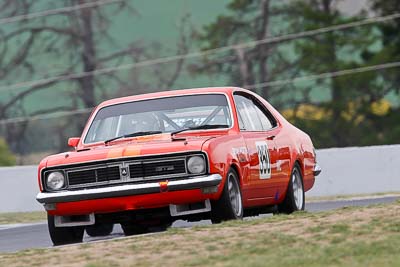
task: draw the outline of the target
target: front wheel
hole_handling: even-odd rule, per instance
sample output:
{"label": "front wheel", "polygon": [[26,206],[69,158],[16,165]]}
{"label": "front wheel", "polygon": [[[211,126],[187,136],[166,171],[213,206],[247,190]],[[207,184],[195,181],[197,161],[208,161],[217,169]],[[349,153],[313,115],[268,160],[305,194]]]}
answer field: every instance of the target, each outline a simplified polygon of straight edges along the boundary
{"label": "front wheel", "polygon": [[96,222],[96,224],[89,226],[86,227],[86,232],[89,236],[93,237],[104,236],[110,235],[113,230],[114,224],[110,223],[97,224]]}
{"label": "front wheel", "polygon": [[121,226],[123,230],[125,236],[137,235],[142,234],[148,233],[149,231],[148,227],[147,227],[143,225],[137,224],[130,222],[128,223],[121,223]]}
{"label": "front wheel", "polygon": [[222,221],[237,219],[243,219],[243,207],[242,196],[238,176],[235,170],[231,168],[228,172],[223,191],[219,200],[212,202],[211,221],[214,223],[219,223]]}
{"label": "front wheel", "polygon": [[82,242],[83,238],[84,231],[84,227],[79,226],[77,227],[55,227],[54,218],[54,216],[50,215],[48,215],[48,228],[50,236],[52,241],[55,246]]}
{"label": "front wheel", "polygon": [[280,213],[284,213],[289,214],[298,211],[304,210],[305,206],[305,195],[302,176],[299,164],[296,163],[292,171],[289,183],[284,201],[278,205],[278,209]]}

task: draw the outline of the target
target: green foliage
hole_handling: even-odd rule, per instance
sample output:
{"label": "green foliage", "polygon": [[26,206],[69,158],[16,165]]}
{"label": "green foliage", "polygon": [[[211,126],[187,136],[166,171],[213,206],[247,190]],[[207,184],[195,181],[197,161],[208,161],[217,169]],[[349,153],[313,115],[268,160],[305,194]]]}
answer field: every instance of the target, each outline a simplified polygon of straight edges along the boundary
{"label": "green foliage", "polygon": [[[373,60],[378,61],[382,61],[391,62],[400,61],[400,38],[399,34],[400,26],[400,21],[397,19],[381,23],[377,26],[381,33],[382,49],[381,49],[375,53],[369,53],[365,52],[363,57]],[[380,15],[385,16],[398,13],[400,12],[400,1],[394,0],[371,0],[373,10]],[[394,91],[399,100],[400,88],[400,79],[398,74],[398,70],[396,67],[395,69],[387,70],[381,73],[387,87]]]}
{"label": "green foliage", "polygon": [[[382,118],[373,115],[370,108],[373,103],[384,98],[387,92],[383,83],[379,81],[379,72],[365,72],[318,80],[312,86],[328,92],[329,96],[329,101],[317,103],[328,114],[319,121],[310,120],[306,117],[294,120],[295,123],[311,134],[316,142],[323,147],[377,144],[381,143],[373,122]],[[297,40],[295,44],[296,55],[299,59],[297,67],[300,71],[309,75],[358,68],[368,65],[379,64],[372,58],[367,58],[363,55],[373,53],[380,36],[374,27],[365,26],[320,34],[309,39]],[[306,1],[293,1],[289,7],[298,19],[292,20],[292,26],[298,31],[310,30],[333,25],[342,24],[360,20],[364,18],[364,14],[352,17],[345,17],[335,5],[336,1],[308,0]],[[306,98],[310,98],[315,91],[311,90]]]}
{"label": "green foliage", "polygon": [[16,164],[16,159],[15,157],[9,149],[4,139],[0,139],[0,166],[12,166]]}
{"label": "green foliage", "polygon": [[[224,46],[264,39],[276,31],[280,31],[283,18],[281,10],[283,4],[278,1],[262,0],[234,0],[227,5],[228,10],[227,14],[221,15],[213,22],[204,26],[199,38],[203,49],[212,49]],[[283,71],[290,65],[290,61],[287,57],[287,52],[284,46],[277,47],[276,44],[265,44],[261,43],[257,45],[245,47],[237,47],[224,52],[220,52],[206,58],[203,63],[194,68],[197,73],[205,73],[212,75],[217,74],[227,78],[230,84],[240,86],[259,84],[269,81],[271,77],[282,75]],[[279,94],[279,91],[274,91],[271,89],[266,90],[261,86],[257,86],[256,91],[265,98],[269,98],[275,94]],[[273,70],[269,67],[273,65]]]}
{"label": "green foliage", "polygon": [[[190,87],[224,83],[249,88],[260,94],[281,111],[298,110],[307,105],[314,107],[305,111],[300,115],[295,112],[286,118],[309,134],[318,148],[373,145],[399,143],[400,137],[400,83],[399,68],[380,70],[292,83],[265,87],[266,83],[281,80],[287,81],[297,77],[327,73],[385,63],[400,61],[400,19],[378,23],[318,34],[310,37],[245,46],[237,46],[231,49],[208,54],[204,59],[187,61],[182,67],[197,75],[198,85],[190,75],[179,83],[179,87]],[[364,11],[351,17],[338,8],[340,0],[300,0],[284,1],[262,0],[225,0],[226,8],[218,17],[217,4],[201,3],[213,7],[206,17],[215,19],[192,34],[184,34],[188,39],[197,37],[198,47],[192,50],[210,49],[258,40],[270,37],[317,29],[360,20],[368,17]],[[132,78],[122,72],[118,74],[96,76],[96,82],[92,85],[93,93],[87,100],[88,87],[78,79],[47,85],[58,90],[43,90],[38,87],[36,93],[22,94],[20,100],[14,103],[11,99],[19,95],[17,90],[9,96],[5,92],[0,99],[0,114],[4,112],[6,118],[34,115],[43,108],[43,113],[49,112],[60,106],[62,110],[93,106],[98,100],[123,94],[146,93],[136,88],[149,88],[150,81],[160,84],[166,84],[174,68],[160,76],[160,80],[154,79],[161,73],[157,67],[147,75],[135,71]],[[12,48],[1,61],[3,66],[12,56],[26,53],[18,53],[24,45],[30,44],[31,49],[26,58],[17,58],[17,66],[10,68],[10,73],[3,72],[5,82],[36,79],[41,72],[35,70],[55,65],[47,63],[57,58],[56,73],[79,72],[82,66],[82,43],[78,37],[88,37],[87,34],[65,34],[82,31],[77,13],[68,13],[72,19],[65,21],[57,16],[46,17],[39,21],[32,34],[36,41],[25,43],[31,38],[27,31],[16,39],[3,40],[3,45]],[[66,137],[80,134],[86,114],[66,119],[35,121],[35,123],[12,125],[0,128],[0,135],[8,137],[7,143],[21,155],[39,151],[66,150]],[[86,58],[98,57],[90,68],[104,67],[130,62],[129,56],[104,62],[96,62],[118,47],[126,47],[132,42],[131,35],[111,42],[114,32],[110,30],[120,27],[114,23],[127,16],[128,8],[114,10],[112,5],[94,9],[93,29],[95,54]],[[368,0],[374,15],[388,15],[400,12],[400,0]],[[134,61],[165,56],[172,51],[160,49],[159,45],[150,46],[137,42],[139,52]],[[0,164],[14,164],[15,160],[6,148],[4,152],[0,152]],[[30,10],[21,10],[16,1],[7,1],[9,8],[28,14]],[[142,36],[151,27],[142,21],[141,28],[134,40]],[[380,112],[374,107],[383,101],[389,101],[389,107]],[[7,26],[6,32],[16,30],[25,24],[29,26],[30,20],[14,26]],[[171,31],[160,30],[153,30],[155,36],[171,36]],[[134,2],[133,7],[148,17],[147,10]],[[41,8],[47,6],[46,1],[30,1]],[[45,25],[67,30],[61,34],[48,27],[40,28]],[[178,47],[177,54],[183,54],[190,50]],[[16,13],[4,7],[0,13]],[[200,11],[193,8],[190,12],[196,16]],[[57,91],[61,97],[55,98],[52,91]],[[36,105],[37,100],[49,106]],[[115,87],[125,88],[115,93]],[[123,25],[133,24],[126,20]],[[74,66],[71,70],[62,68]]]}
{"label": "green foliage", "polygon": [[[317,148],[372,145],[396,143],[400,140],[400,120],[399,105],[400,83],[397,69],[380,71],[370,71],[330,77],[282,86],[253,88],[281,111],[291,110],[293,115],[287,117],[291,122],[311,135]],[[261,83],[288,78],[326,73],[334,73],[341,70],[353,69],[400,60],[400,20],[393,20],[385,23],[368,25],[323,33],[307,38],[297,38],[287,42],[269,43],[243,49],[241,58],[238,52],[232,51],[228,60],[215,60],[208,58],[207,70],[226,74],[231,77],[231,82],[238,86]],[[250,40],[258,40],[273,35],[275,31],[280,30],[285,33],[293,33],[307,31],[361,20],[367,17],[366,12],[362,11],[354,16],[345,15],[338,7],[339,0],[298,0],[282,2],[263,0],[232,0],[228,6],[229,13],[216,19],[216,21],[204,27],[202,41],[206,44],[205,48],[213,48]],[[371,0],[374,10],[383,16],[400,12],[400,2],[395,0]],[[305,104],[314,108],[303,109],[300,116],[293,111],[304,108]],[[214,63],[210,68],[210,62]]]}

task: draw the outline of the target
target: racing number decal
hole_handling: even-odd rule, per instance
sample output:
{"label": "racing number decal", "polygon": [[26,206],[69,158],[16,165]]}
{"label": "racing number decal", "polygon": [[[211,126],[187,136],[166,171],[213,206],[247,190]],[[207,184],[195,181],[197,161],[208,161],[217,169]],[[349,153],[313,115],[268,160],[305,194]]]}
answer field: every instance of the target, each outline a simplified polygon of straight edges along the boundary
{"label": "racing number decal", "polygon": [[259,165],[260,179],[267,179],[271,178],[271,165],[269,152],[267,142],[263,141],[258,141],[260,142],[256,142],[256,147],[258,155],[259,161]]}

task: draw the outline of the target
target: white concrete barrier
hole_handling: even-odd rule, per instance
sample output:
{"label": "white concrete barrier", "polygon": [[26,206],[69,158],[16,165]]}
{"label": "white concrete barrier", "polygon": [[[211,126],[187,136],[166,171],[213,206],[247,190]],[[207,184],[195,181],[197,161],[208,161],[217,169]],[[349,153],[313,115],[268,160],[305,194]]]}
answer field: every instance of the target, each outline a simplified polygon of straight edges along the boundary
{"label": "white concrete barrier", "polygon": [[[388,146],[356,147],[342,148],[322,149],[317,151],[318,161],[322,169],[322,173],[317,177],[315,185],[307,194],[307,196],[326,196],[394,192],[400,192],[400,145],[392,145]],[[39,210],[43,210],[42,206],[36,202],[35,197],[38,192],[37,177],[37,166],[19,166],[17,167],[8,167],[0,168],[0,212],[32,211]]]}
{"label": "white concrete barrier", "polygon": [[43,210],[43,207],[35,199],[39,189],[37,181],[37,166],[18,166],[14,167],[4,167],[0,168],[0,212],[11,212],[30,211]]}
{"label": "white concrete barrier", "polygon": [[309,196],[329,196],[338,195],[361,194],[392,192],[400,192],[400,145],[389,145],[387,146],[355,147],[323,149],[317,151],[317,159],[322,169],[322,173],[317,177],[315,185],[307,194]]}

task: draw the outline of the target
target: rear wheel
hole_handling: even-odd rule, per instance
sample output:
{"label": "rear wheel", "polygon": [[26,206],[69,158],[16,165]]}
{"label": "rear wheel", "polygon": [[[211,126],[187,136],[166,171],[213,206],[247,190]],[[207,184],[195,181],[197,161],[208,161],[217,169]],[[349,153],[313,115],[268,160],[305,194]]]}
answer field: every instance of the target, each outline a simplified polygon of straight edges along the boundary
{"label": "rear wheel", "polygon": [[50,236],[52,241],[55,246],[82,242],[83,238],[84,231],[84,227],[78,226],[80,227],[55,227],[54,218],[54,216],[50,215],[48,215],[48,228]]}
{"label": "rear wheel", "polygon": [[305,195],[302,176],[299,164],[296,163],[292,171],[285,199],[282,203],[278,205],[278,212],[283,213],[289,214],[293,212],[298,211],[304,210],[305,206]]}
{"label": "rear wheel", "polygon": [[213,223],[219,223],[222,221],[237,219],[243,219],[243,209],[242,196],[240,188],[238,176],[235,170],[231,168],[228,173],[227,176],[223,191],[219,200],[212,202],[211,219]]}
{"label": "rear wheel", "polygon": [[89,236],[93,237],[104,236],[110,235],[113,230],[114,224],[110,223],[98,224],[96,222],[96,224],[89,226],[86,227],[86,232]]}

